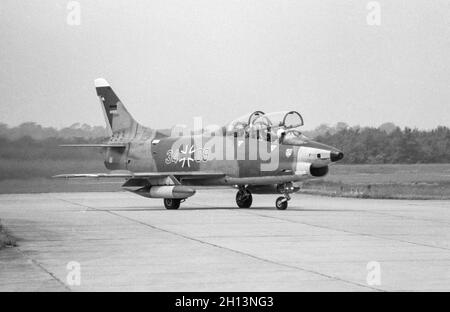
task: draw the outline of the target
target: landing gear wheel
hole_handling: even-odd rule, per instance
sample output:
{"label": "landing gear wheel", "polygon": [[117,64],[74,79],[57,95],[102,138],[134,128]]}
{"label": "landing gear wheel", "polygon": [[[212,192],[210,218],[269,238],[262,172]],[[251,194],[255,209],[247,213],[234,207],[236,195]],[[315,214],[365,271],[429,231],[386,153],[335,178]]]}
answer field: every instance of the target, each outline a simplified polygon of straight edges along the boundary
{"label": "landing gear wheel", "polygon": [[252,194],[247,190],[239,190],[236,195],[236,202],[239,208],[250,208],[250,207],[252,203]]}
{"label": "landing gear wheel", "polygon": [[179,199],[165,198],[164,200],[164,204],[165,208],[170,210],[177,209],[180,207],[181,200]]}
{"label": "landing gear wheel", "polygon": [[276,200],[276,208],[279,210],[283,210],[287,209],[288,204],[288,200],[284,197],[278,197]]}

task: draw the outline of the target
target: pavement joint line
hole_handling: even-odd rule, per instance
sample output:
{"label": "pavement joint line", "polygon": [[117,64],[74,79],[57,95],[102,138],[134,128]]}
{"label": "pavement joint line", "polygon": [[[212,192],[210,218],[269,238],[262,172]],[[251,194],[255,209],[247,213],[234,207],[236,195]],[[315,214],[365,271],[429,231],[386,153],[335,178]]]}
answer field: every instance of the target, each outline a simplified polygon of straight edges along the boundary
{"label": "pavement joint line", "polygon": [[55,275],[51,272],[49,271],[41,264],[35,259],[25,254],[22,249],[18,246],[17,246],[13,248],[15,250],[26,259],[30,261],[34,266],[43,271],[47,274],[54,280],[59,284],[66,290],[71,291],[71,289],[62,281]]}
{"label": "pavement joint line", "polygon": [[[425,218],[423,219],[406,216],[403,216],[394,214],[379,212],[370,211],[361,209],[347,209],[344,211],[349,212],[360,212],[372,214],[376,214],[399,218],[404,219],[406,219],[418,221],[425,221],[439,223],[447,225],[450,225],[450,222],[447,222],[433,219]],[[198,203],[195,204],[198,205],[205,207],[209,207],[210,206],[204,204]],[[245,208],[236,208],[232,210],[242,210],[247,209]],[[301,209],[297,210],[294,211],[305,211]],[[330,210],[332,211],[336,211],[338,210]],[[343,211],[344,210],[340,210],[338,211]]]}
{"label": "pavement joint line", "polygon": [[425,218],[421,218],[423,219],[412,217],[399,215],[387,213],[371,211],[363,210],[351,210],[353,211],[364,212],[366,213],[380,215],[394,217],[407,220],[420,221],[432,222],[437,223],[443,224],[449,226],[450,226],[450,222],[447,222],[433,219]]}
{"label": "pavement joint line", "polygon": [[[361,212],[371,214],[376,214],[404,219],[418,221],[424,221],[438,223],[448,225],[450,225],[450,223],[438,220],[426,218],[425,219],[421,219],[412,217],[398,215],[394,214],[364,210],[360,209],[348,209],[344,211],[351,212]],[[198,203],[195,204],[204,207],[208,207],[210,206],[204,204]],[[246,208],[234,208],[236,209],[231,209],[234,210],[242,210]],[[359,233],[355,233],[356,235],[360,235]],[[302,211],[302,209],[298,210],[295,211]],[[225,208],[223,209],[227,209],[229,208]],[[331,211],[335,211],[337,210],[333,210]]]}
{"label": "pavement joint line", "polygon": [[[111,211],[99,210],[99,211],[108,213],[118,217],[126,219],[131,222],[140,224],[144,226],[180,237],[189,240],[197,242],[201,244],[208,245],[220,249],[229,251],[238,254],[245,256],[264,262],[284,267],[302,271],[317,275],[333,280],[349,284],[356,286],[378,291],[384,291],[384,290],[372,286],[366,285],[359,283],[350,281],[337,277],[312,270],[303,268],[299,266],[291,265],[256,256],[245,252],[215,244],[192,237],[187,236],[183,234],[172,231],[149,224]],[[97,210],[95,207],[90,206],[74,202],[61,198],[55,197],[56,199],[85,208]]]}
{"label": "pavement joint line", "polygon": [[331,227],[325,226],[304,222],[289,220],[282,218],[255,213],[249,212],[247,211],[248,214],[254,215],[262,217],[275,219],[291,223],[301,224],[319,228],[331,230],[351,234],[364,236],[393,241],[401,242],[410,244],[418,246],[426,247],[450,251],[450,249],[445,247],[429,245],[430,244],[424,244],[400,239],[396,239],[379,235],[364,233],[355,232]]}
{"label": "pavement joint line", "polygon": [[30,261],[34,266],[43,271],[47,274],[54,280],[64,288],[65,290],[70,291],[71,291],[71,288],[69,287],[54,274],[48,270],[40,263],[37,260],[30,257],[25,254],[20,248],[21,247],[17,247],[13,248],[16,249],[22,256]]}

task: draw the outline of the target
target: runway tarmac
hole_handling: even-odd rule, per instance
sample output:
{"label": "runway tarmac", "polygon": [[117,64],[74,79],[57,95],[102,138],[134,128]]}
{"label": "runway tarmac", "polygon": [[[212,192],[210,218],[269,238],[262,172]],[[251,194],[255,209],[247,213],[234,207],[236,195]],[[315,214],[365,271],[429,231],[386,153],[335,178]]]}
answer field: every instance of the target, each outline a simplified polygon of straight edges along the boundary
{"label": "runway tarmac", "polygon": [[[279,211],[274,208],[275,195],[254,195],[254,203],[251,209],[240,209],[235,206],[233,190],[199,191],[176,211],[165,210],[160,199],[148,199],[124,192],[96,193],[64,193],[0,195],[0,220],[18,240],[18,247],[0,250],[0,291],[409,291],[450,291],[450,201],[370,200],[294,195],[287,211]],[[73,277],[73,267],[66,268],[69,262],[80,264],[80,285],[68,284],[67,276]]]}

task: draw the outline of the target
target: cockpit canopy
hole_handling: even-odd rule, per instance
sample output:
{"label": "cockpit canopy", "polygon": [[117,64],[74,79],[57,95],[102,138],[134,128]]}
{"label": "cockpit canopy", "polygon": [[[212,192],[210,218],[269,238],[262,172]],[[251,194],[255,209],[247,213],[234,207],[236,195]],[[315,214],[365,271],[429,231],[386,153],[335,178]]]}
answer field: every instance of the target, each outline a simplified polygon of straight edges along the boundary
{"label": "cockpit canopy", "polygon": [[302,133],[299,128],[303,126],[304,124],[302,116],[297,111],[286,111],[266,113],[260,111],[256,111],[251,114],[242,116],[229,123],[226,127],[226,131],[227,135],[231,135],[237,137],[245,136],[264,140],[273,141],[278,140],[282,143],[289,144],[300,144],[307,140],[307,139]]}

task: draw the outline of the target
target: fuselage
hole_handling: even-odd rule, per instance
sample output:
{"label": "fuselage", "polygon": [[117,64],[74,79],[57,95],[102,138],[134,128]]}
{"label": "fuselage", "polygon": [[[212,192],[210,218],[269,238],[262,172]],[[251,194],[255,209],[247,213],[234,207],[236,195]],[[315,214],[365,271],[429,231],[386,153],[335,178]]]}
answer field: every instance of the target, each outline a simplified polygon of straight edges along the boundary
{"label": "fuselage", "polygon": [[[106,152],[105,166],[111,170],[126,170],[134,172],[181,172],[190,171],[213,172],[221,172],[225,174],[224,178],[186,180],[180,181],[186,185],[231,185],[256,184],[260,185],[282,183],[290,181],[298,181],[306,178],[321,177],[327,174],[329,163],[342,158],[342,153],[335,148],[310,140],[302,140],[293,144],[286,144],[277,140],[273,141],[243,136],[211,135],[168,136],[159,131],[153,131],[149,129],[142,129],[128,143],[124,149],[108,148]],[[113,137],[111,142],[118,142]]]}

